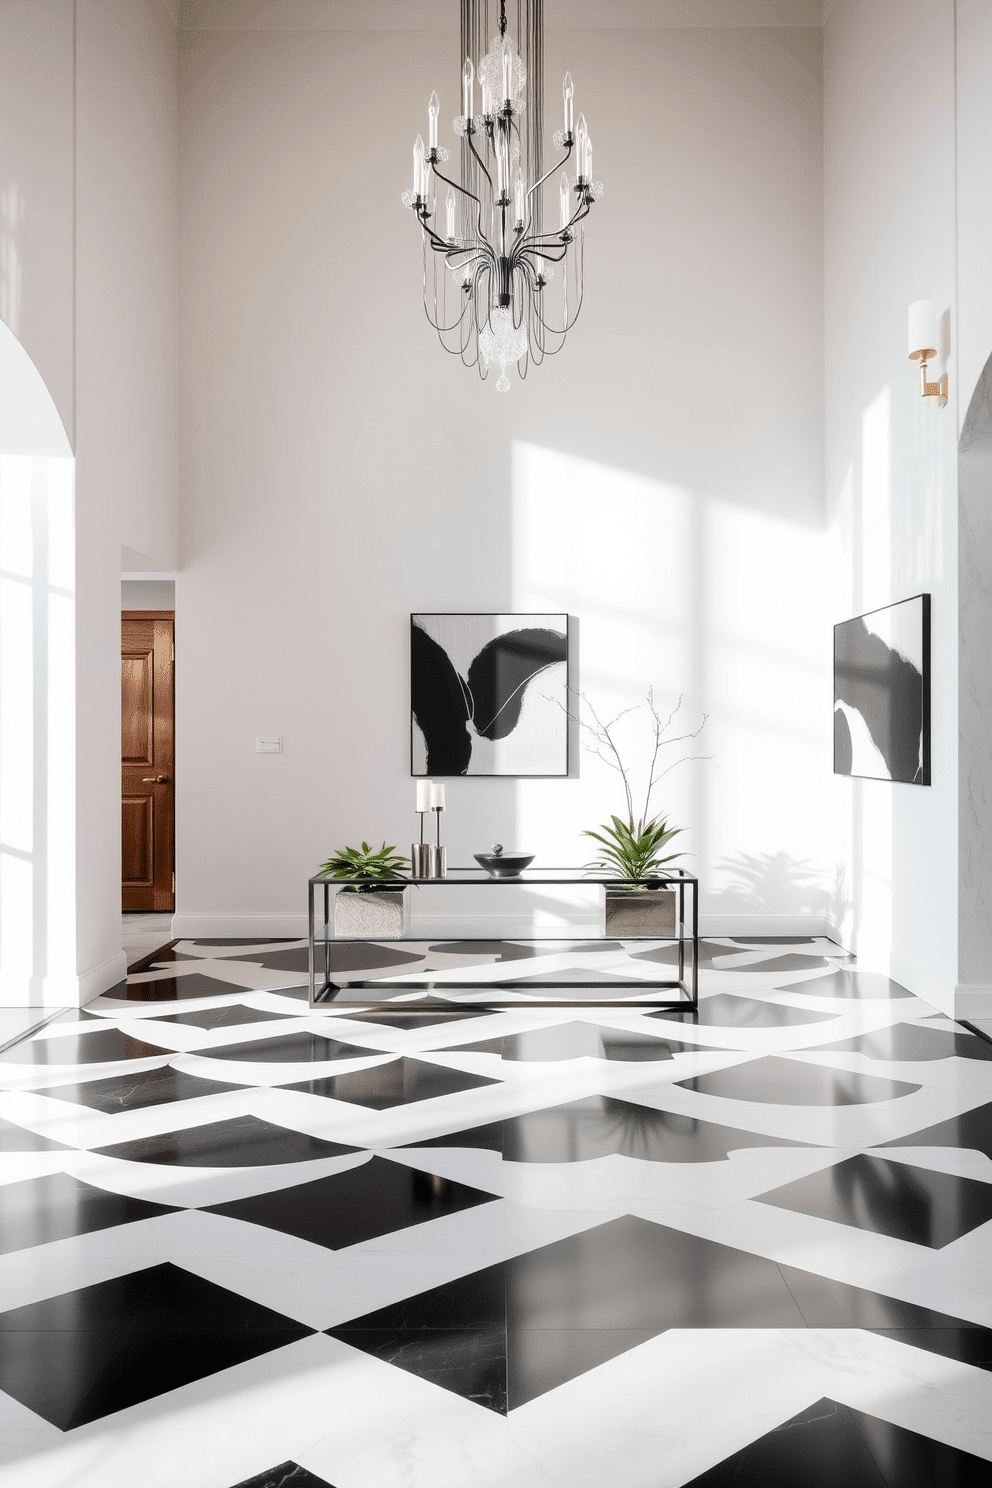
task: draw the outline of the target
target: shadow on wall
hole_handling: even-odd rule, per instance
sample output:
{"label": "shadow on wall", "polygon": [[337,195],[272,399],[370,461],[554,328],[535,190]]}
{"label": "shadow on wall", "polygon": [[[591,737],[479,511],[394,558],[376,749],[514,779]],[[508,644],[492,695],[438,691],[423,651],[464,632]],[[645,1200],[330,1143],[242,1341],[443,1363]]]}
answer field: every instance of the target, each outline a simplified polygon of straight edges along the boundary
{"label": "shadow on wall", "polygon": [[714,871],[725,878],[724,887],[713,894],[711,904],[725,911],[797,914],[826,917],[838,923],[842,915],[845,898],[841,870],[833,889],[826,887],[823,872],[808,861],[798,861],[785,852],[741,854],[733,858],[719,860]]}
{"label": "shadow on wall", "polygon": [[8,327],[0,322],[0,1005],[30,1006],[76,1000],[75,889],[75,645],[74,460],[55,407],[36,369]]}
{"label": "shadow on wall", "polygon": [[[688,729],[707,716],[705,731],[684,751],[697,759],[667,773],[652,799],[652,807],[686,832],[673,845],[686,854],[682,865],[700,877],[702,910],[720,909],[721,863],[759,864],[768,842],[779,848],[782,861],[816,875],[817,892],[798,894],[794,873],[760,873],[738,897],[739,907],[753,907],[760,879],[763,911],[784,914],[807,905],[822,918],[831,894],[825,792],[810,791],[810,781],[826,780],[831,758],[830,639],[824,577],[828,570],[825,532],[805,524],[518,440],[513,445],[512,606],[523,613],[564,612],[582,617],[581,675],[571,675],[571,686],[608,719],[642,702],[651,685],[662,717],[678,707]],[[547,790],[523,781],[517,783],[519,840],[564,863],[586,860],[589,844],[580,833],[625,809],[621,782],[607,764],[583,751],[577,777],[562,785],[552,807]],[[650,751],[650,730],[631,743],[637,797],[643,798]]]}

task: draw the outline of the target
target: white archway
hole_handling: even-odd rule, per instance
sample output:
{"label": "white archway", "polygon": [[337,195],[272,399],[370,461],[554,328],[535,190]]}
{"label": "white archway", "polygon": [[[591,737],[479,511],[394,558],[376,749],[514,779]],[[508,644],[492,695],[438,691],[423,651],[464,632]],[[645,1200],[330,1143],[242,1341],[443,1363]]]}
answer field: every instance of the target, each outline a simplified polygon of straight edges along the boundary
{"label": "white archway", "polygon": [[79,983],[76,972],[75,599],[74,498],[75,459],[55,405],[33,362],[8,327],[0,322],[0,1006],[26,1006],[77,1004]]}

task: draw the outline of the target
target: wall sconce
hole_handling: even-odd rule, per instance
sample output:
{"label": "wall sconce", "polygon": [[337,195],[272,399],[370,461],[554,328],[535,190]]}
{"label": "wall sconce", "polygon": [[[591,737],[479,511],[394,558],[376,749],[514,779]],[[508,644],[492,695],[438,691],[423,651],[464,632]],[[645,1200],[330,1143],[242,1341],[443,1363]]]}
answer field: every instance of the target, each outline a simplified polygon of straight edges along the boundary
{"label": "wall sconce", "polygon": [[938,399],[938,407],[945,407],[948,400],[948,378],[946,370],[938,381],[933,382],[927,381],[927,363],[937,356],[937,327],[936,304],[931,300],[920,300],[910,304],[908,321],[909,359],[920,362],[921,396],[925,398],[932,397]]}

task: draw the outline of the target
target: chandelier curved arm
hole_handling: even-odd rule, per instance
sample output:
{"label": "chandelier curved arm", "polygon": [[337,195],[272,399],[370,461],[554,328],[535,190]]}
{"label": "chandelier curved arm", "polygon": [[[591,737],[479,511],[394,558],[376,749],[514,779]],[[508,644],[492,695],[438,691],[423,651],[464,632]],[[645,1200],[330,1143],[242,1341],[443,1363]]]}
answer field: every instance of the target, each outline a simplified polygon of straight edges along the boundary
{"label": "chandelier curved arm", "polygon": [[[528,200],[533,196],[535,192],[539,191],[555,172],[566,165],[573,152],[575,142],[570,142],[564,157],[553,165],[538,182],[527,191]],[[531,221],[533,215],[531,211]]]}
{"label": "chandelier curved arm", "polygon": [[434,268],[434,316],[429,308],[427,290],[428,285],[427,276],[427,243],[425,238],[424,245],[423,293],[425,314],[429,323],[437,332],[442,345],[446,351],[453,351],[445,343],[443,339],[444,335],[450,334],[460,326],[465,318],[468,305],[464,302],[458,317],[449,325],[442,325],[436,317],[438,312],[436,259],[432,259],[432,264]]}

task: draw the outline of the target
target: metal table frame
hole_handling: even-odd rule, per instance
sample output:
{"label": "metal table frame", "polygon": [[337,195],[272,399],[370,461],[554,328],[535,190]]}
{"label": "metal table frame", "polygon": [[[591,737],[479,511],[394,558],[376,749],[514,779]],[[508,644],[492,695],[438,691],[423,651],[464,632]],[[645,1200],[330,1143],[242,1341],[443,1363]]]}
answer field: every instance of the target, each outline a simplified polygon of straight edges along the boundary
{"label": "metal table frame", "polygon": [[[659,880],[617,879],[573,869],[533,869],[511,878],[492,878],[482,868],[451,868],[444,879],[415,879],[388,881],[361,879],[347,881],[384,890],[461,886],[600,886],[623,890],[651,883],[677,892],[676,935],[623,936],[623,943],[669,941],[677,946],[677,976],[652,981],[606,982],[603,987],[638,989],[639,998],[609,999],[609,1006],[698,1009],[698,879],[680,870],[672,870]],[[408,945],[415,937],[395,938],[335,938],[332,925],[331,892],[347,886],[344,881],[318,874],[309,880],[308,909],[309,941],[309,999],[311,1007],[334,1002],[342,991],[383,986],[382,979],[333,978],[339,969],[332,965],[334,947]],[[595,983],[570,981],[535,983],[524,980],[501,980],[492,986],[493,995],[484,999],[487,1007],[521,1007],[520,1000],[500,1000],[499,989],[535,990],[539,987],[588,988]],[[437,981],[437,972],[425,974],[423,980],[406,981],[396,990],[454,991],[458,983]],[[511,944],[569,941],[572,950],[577,939],[560,932],[553,935],[505,937]],[[593,999],[528,1000],[527,1007],[588,1007]],[[442,937],[450,944],[469,946],[493,941],[492,933],[485,937]],[[645,1000],[644,992],[678,992],[676,997]],[[403,1010],[417,1011],[417,1001],[403,1001]],[[323,919],[318,923],[317,901],[322,894]],[[589,937],[591,944],[600,944],[603,937]],[[436,1000],[428,1004],[436,1010]]]}

